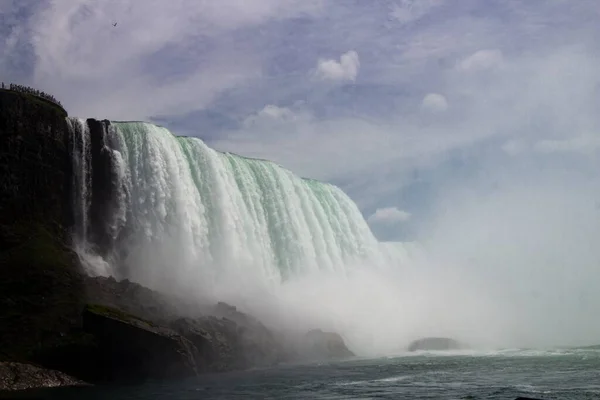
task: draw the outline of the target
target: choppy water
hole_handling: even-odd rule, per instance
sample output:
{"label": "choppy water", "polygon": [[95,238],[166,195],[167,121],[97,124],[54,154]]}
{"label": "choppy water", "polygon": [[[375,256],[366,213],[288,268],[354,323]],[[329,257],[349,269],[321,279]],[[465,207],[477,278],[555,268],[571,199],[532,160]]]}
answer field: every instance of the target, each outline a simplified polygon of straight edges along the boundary
{"label": "choppy water", "polygon": [[491,353],[453,354],[424,354],[376,359],[347,361],[340,363],[287,366],[279,368],[204,376],[200,378],[177,382],[150,383],[140,386],[116,387],[100,387],[85,389],[72,389],[46,392],[45,399],[152,399],[170,399],[174,400],[195,399],[513,399],[518,396],[534,397],[544,399],[600,399],[600,350],[575,350],[536,351],[512,350]]}

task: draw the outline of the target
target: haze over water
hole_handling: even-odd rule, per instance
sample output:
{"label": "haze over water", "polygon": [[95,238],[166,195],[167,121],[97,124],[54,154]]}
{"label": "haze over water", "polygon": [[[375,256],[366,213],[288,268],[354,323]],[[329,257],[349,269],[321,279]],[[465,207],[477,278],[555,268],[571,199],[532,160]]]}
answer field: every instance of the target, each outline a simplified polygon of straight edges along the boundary
{"label": "haze over water", "polygon": [[121,400],[138,399],[142,400],[169,399],[175,400],[194,399],[397,399],[475,399],[498,400],[512,399],[521,396],[552,400],[568,399],[573,400],[597,398],[600,394],[600,351],[584,349],[544,351],[520,350],[460,355],[432,353],[395,358],[367,359],[339,363],[290,366],[273,369],[203,376],[197,379],[175,382],[150,383],[133,387],[107,387],[46,392],[46,399],[108,399]]}

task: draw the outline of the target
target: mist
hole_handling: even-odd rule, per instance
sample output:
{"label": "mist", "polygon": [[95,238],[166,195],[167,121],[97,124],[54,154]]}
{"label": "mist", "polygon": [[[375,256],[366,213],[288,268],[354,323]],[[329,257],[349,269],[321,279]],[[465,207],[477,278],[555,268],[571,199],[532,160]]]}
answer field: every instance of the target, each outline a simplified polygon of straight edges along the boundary
{"label": "mist", "polygon": [[[385,225],[381,236],[394,237],[394,232],[409,223],[420,252],[382,267],[371,265],[350,268],[347,274],[309,274],[259,294],[237,295],[231,298],[274,324],[300,330],[319,327],[340,332],[356,352],[365,356],[401,352],[410,341],[425,336],[450,336],[481,349],[595,345],[600,337],[600,321],[596,316],[600,303],[600,293],[596,290],[600,277],[600,249],[596,244],[600,233],[599,122],[596,109],[600,104],[596,53],[584,45],[563,46],[504,55],[500,50],[477,52],[463,58],[445,72],[445,83],[440,89],[450,106],[434,107],[424,101],[424,107],[400,118],[383,120],[369,128],[369,122],[360,121],[361,134],[350,128],[350,135],[357,140],[346,143],[340,138],[349,132],[338,125],[315,124],[295,130],[294,144],[311,139],[321,127],[326,134],[319,152],[353,150],[367,158],[351,158],[356,179],[347,181],[372,180],[348,192],[362,206],[377,202],[383,206],[404,206],[398,199],[411,188],[405,177],[418,168],[432,193],[426,209],[410,208],[412,219]],[[373,169],[372,151],[377,141],[387,144]],[[275,147],[282,148],[286,138],[279,136]],[[462,165],[460,170],[452,171],[454,164]],[[364,153],[354,147],[367,148]],[[342,126],[352,125],[347,119]]]}

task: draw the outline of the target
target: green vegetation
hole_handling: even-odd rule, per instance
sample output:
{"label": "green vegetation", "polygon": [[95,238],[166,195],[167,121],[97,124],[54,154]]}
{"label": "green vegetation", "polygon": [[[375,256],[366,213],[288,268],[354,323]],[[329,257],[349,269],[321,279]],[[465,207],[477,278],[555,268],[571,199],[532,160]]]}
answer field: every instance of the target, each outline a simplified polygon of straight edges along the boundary
{"label": "green vegetation", "polygon": [[10,83],[11,84],[5,85],[3,81],[0,87],[3,90],[7,90],[20,93],[27,95],[34,96],[47,102],[55,105],[64,110],[62,104],[52,95],[45,92],[28,86]]}
{"label": "green vegetation", "polygon": [[34,105],[46,107],[50,106],[64,117],[67,117],[68,115],[67,111],[59,104],[38,96],[34,94],[25,93],[12,90],[8,89],[0,89],[0,92],[5,93],[9,93],[19,97],[22,99],[27,101]]}
{"label": "green vegetation", "polygon": [[116,308],[98,304],[88,304],[85,308],[88,312],[119,320],[125,322],[134,322],[138,321],[153,327],[156,327],[156,325],[150,321],[146,320],[134,315],[127,313],[122,310]]}
{"label": "green vegetation", "polygon": [[58,337],[64,336],[73,326],[78,324],[82,307],[83,289],[81,277],[77,269],[73,254],[53,235],[42,226],[23,223],[3,227],[0,231],[4,249],[0,253],[0,294],[0,343],[10,343],[10,346],[0,348],[0,359],[18,360],[27,359],[33,350]]}

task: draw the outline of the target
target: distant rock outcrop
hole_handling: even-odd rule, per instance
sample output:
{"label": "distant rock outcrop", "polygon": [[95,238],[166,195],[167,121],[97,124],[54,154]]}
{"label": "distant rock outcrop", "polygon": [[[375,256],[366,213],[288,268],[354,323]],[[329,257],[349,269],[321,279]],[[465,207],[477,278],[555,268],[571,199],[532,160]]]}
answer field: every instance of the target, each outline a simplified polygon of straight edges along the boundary
{"label": "distant rock outcrop", "polygon": [[319,329],[310,330],[306,335],[306,349],[308,353],[306,356],[312,359],[341,359],[356,356],[353,352],[348,349],[342,337],[338,333],[332,332],[325,332]]}
{"label": "distant rock outcrop", "polygon": [[40,388],[45,388],[71,386],[81,386],[86,385],[86,383],[58,371],[50,370],[29,364],[13,362],[0,362],[0,392],[5,391],[19,391]]}
{"label": "distant rock outcrop", "polygon": [[412,341],[408,347],[408,351],[429,350],[439,351],[448,350],[455,350],[464,348],[466,347],[456,340],[450,338],[440,337],[429,337]]}

